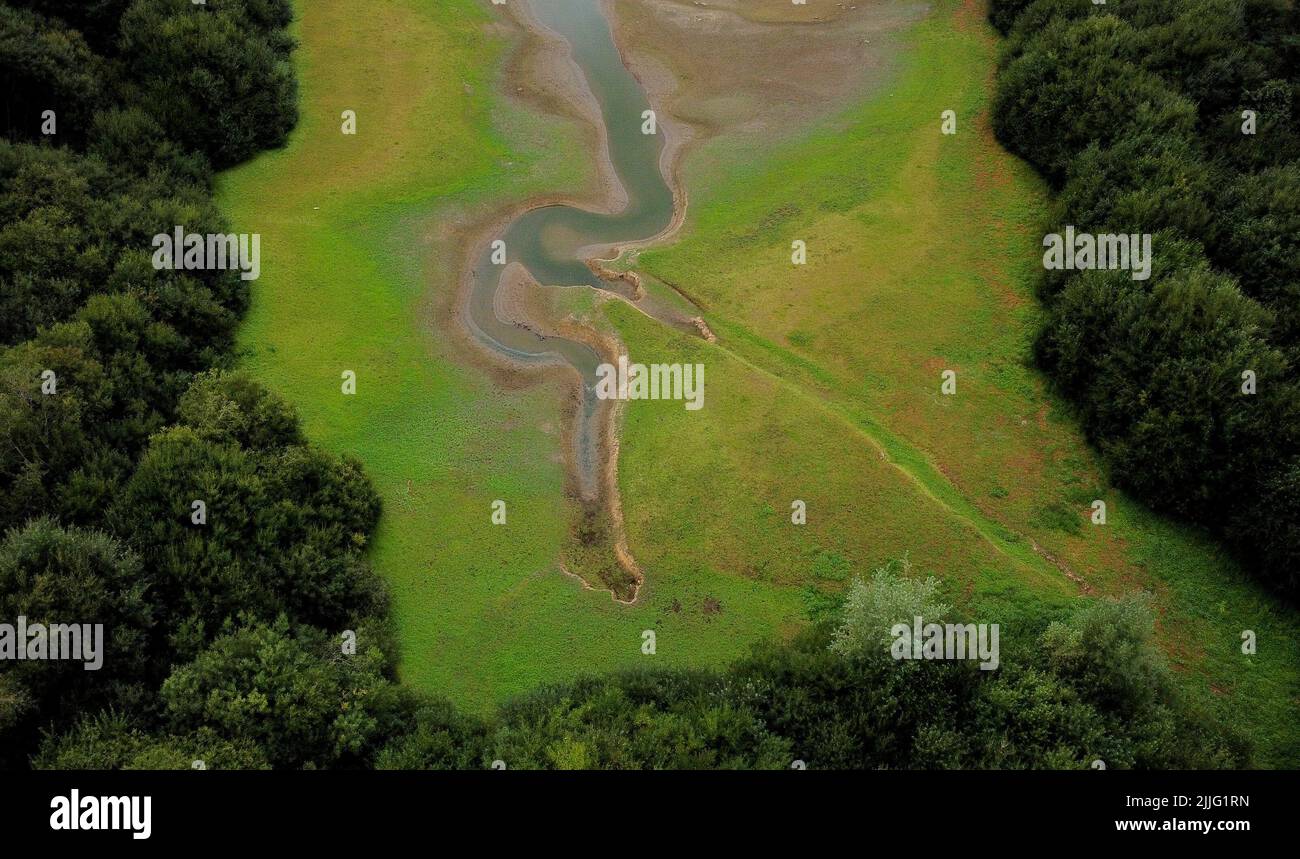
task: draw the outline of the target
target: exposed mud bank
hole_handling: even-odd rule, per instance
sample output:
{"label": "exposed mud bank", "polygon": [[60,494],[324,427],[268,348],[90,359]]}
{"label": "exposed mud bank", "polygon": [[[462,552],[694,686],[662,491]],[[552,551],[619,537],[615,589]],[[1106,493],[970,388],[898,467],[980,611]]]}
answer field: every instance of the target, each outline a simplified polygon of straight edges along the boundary
{"label": "exposed mud bank", "polygon": [[[479,364],[485,365],[496,380],[510,387],[544,377],[558,378],[566,388],[564,443],[568,493],[574,506],[572,549],[560,563],[567,573],[575,569],[588,585],[607,587],[618,602],[635,602],[644,577],[626,543],[617,489],[619,403],[595,401],[583,374],[589,375],[594,361],[614,363],[624,350],[616,338],[557,312],[528,268],[513,261],[498,273],[482,263],[495,243],[531,216],[535,218],[569,209],[612,219],[626,212],[635,217],[638,203],[617,169],[603,106],[574,56],[574,46],[549,30],[526,4],[511,4],[508,22],[519,29],[519,46],[508,65],[507,80],[516,81],[513,95],[551,114],[575,119],[587,129],[589,151],[595,163],[596,187],[581,195],[551,195],[530,199],[464,229],[464,252],[457,279],[456,319]],[[618,253],[619,243],[598,241],[578,247],[576,255],[602,298],[619,298],[654,316],[657,306],[643,301],[636,277],[609,270],[595,258],[602,252]],[[672,189],[672,222],[681,223],[677,210],[685,206],[679,189]],[[592,360],[569,348],[565,344],[586,347]],[[572,288],[574,283],[560,279],[555,285]],[[684,319],[665,320],[682,327]],[[613,46],[612,29],[606,37]]]}
{"label": "exposed mud bank", "polygon": [[646,578],[628,548],[617,484],[622,403],[593,401],[588,377],[593,361],[614,363],[626,350],[615,334],[556,310],[552,288],[593,288],[601,300],[620,300],[666,325],[714,343],[716,337],[686,292],[671,284],[691,312],[650,295],[636,272],[615,264],[624,253],[671,240],[685,223],[688,206],[683,164],[699,144],[722,135],[768,140],[787,134],[863,95],[889,57],[884,36],[920,16],[923,4],[885,3],[812,15],[781,0],[719,3],[707,8],[677,0],[595,0],[591,14],[604,13],[624,76],[630,72],[657,118],[661,140],[656,177],[671,193],[671,217],[648,234],[594,240],[571,249],[582,275],[553,269],[545,287],[518,261],[492,271],[484,263],[494,242],[530,218],[538,220],[563,206],[583,217],[634,218],[640,199],[625,184],[611,146],[609,93],[599,99],[572,43],[548,29],[526,2],[492,7],[516,43],[504,80],[509,96],[547,114],[569,119],[582,127],[594,168],[593,186],[580,192],[539,196],[452,227],[463,253],[456,275],[457,294],[448,314],[469,359],[507,390],[548,381],[566,390],[563,435],[567,493],[574,509],[571,547],[560,561],[561,569],[592,587],[608,588],[616,602],[634,603]]}

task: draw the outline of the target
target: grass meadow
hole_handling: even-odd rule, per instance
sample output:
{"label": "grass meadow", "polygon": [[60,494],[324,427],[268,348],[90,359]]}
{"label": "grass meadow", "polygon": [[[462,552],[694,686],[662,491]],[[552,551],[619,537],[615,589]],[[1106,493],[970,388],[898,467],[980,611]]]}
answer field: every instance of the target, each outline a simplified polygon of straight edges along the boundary
{"label": "grass meadow", "polygon": [[[565,295],[572,312],[617,330],[637,362],[702,362],[706,367],[705,409],[691,413],[675,401],[628,404],[619,479],[631,548],[648,575],[641,601],[628,608],[562,574],[556,565],[569,531],[560,458],[561,390],[550,384],[506,392],[464,361],[434,318],[450,296],[460,249],[445,225],[542,193],[581,187],[590,180],[576,127],[536,115],[501,95],[509,39],[475,0],[316,0],[298,5],[303,118],[288,147],[223,175],[220,199],[236,230],[262,233],[263,268],[241,336],[243,366],[298,406],[312,440],[362,461],[386,504],[370,558],[392,587],[404,680],[478,711],[535,685],[655,659],[669,664],[722,665],[762,638],[793,634],[856,574],[906,553],[917,571],[941,576],[950,599],[1013,636],[1018,622],[1066,611],[1082,591],[1103,595],[1144,588],[1156,594],[1161,638],[1191,693],[1229,714],[1259,743],[1261,763],[1295,765],[1300,635],[1293,614],[1259,592],[1211,540],[1147,512],[1114,489],[1064,406],[1047,390],[1029,355],[1040,314],[1031,290],[1048,207],[1039,180],[993,141],[986,121],[997,42],[978,5],[944,0],[904,36],[896,67],[869,101],[757,154],[715,139],[686,163],[692,208],[678,240],[637,257],[638,271],[700,299],[717,345],[670,331],[625,305]],[[488,523],[492,500],[508,502],[507,525]],[[356,110],[358,135],[340,134],[341,111]],[[1241,631],[1258,633],[1258,655],[1240,654]],[[807,241],[808,265],[791,265],[792,240]],[[957,112],[957,135],[940,135],[940,113]],[[957,395],[940,394],[940,373],[957,371]],[[1107,502],[1107,525],[1088,521],[1093,499]],[[658,631],[655,657],[640,654],[644,629]],[[357,396],[340,394],[342,371],[357,372]],[[807,502],[807,525],[790,523],[793,500]]]}

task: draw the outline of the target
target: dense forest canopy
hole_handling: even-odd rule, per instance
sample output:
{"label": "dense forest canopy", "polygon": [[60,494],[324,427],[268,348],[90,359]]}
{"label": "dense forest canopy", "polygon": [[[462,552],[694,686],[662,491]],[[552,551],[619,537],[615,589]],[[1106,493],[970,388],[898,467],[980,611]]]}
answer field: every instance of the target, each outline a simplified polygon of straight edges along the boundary
{"label": "dense forest canopy", "polygon": [[1154,506],[1204,526],[1228,539],[1267,584],[1295,601],[1300,589],[1300,274],[1300,10],[1289,0],[1130,0],[1098,6],[1088,0],[992,0],[991,20],[1007,37],[1001,56],[993,124],[1002,143],[1040,169],[1056,191],[1051,230],[1069,225],[1089,233],[1134,233],[1154,235],[1154,275],[1136,282],[1124,271],[1049,271],[1041,288],[1051,316],[1038,341],[1038,357],[1062,391],[1077,404],[1084,426],[1111,466],[1113,479]]}
{"label": "dense forest canopy", "polygon": [[[489,717],[470,716],[398,684],[384,587],[364,553],[380,513],[378,498],[358,464],[323,452],[304,437],[293,408],[234,368],[234,330],[248,303],[247,285],[234,271],[154,269],[149,239],[176,227],[211,234],[228,230],[212,198],[213,172],[283,143],[297,121],[289,0],[9,0],[0,3],[0,527],[0,619],[96,621],[108,630],[103,670],[50,661],[0,662],[0,766],[18,767],[328,767],[568,767],[832,767],[1086,767],[1099,758],[1116,767],[1242,766],[1251,760],[1245,743],[1182,695],[1152,637],[1152,614],[1142,601],[1084,602],[1075,613],[1027,618],[994,673],[966,664],[890,660],[877,632],[933,600],[935,585],[887,568],[851,586],[845,601],[790,644],[769,644],[725,671],[654,670],[578,680],[523,696]],[[1124,482],[1157,505],[1221,531],[1278,587],[1294,589],[1300,519],[1300,431],[1294,375],[1300,280],[1296,11],[1279,0],[1137,0],[1095,8],[1089,0],[993,3],[993,21],[1008,34],[997,105],[998,135],[1054,182],[1062,223],[1157,234],[1154,277],[1141,284],[1109,271],[1048,279],[1043,290],[1052,312],[1038,351]],[[1259,393],[1248,400],[1231,396],[1245,367],[1258,373]],[[1235,130],[1243,108],[1259,111],[1258,133],[1246,139]]]}

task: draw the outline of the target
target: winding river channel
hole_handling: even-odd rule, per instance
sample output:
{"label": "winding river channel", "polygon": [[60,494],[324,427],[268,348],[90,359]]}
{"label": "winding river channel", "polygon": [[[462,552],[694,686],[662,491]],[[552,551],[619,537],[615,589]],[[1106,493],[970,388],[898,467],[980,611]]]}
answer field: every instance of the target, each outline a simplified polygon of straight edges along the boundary
{"label": "winding river channel", "polygon": [[[643,133],[643,112],[650,109],[646,93],[624,64],[600,0],[529,0],[538,21],[565,38],[600,107],[613,166],[629,200],[621,213],[607,215],[560,204],[531,209],[509,224],[503,234],[508,262],[520,262],[539,283],[550,286],[612,288],[589,269],[585,259],[603,248],[653,238],[668,228],[674,216],[674,195],[661,170],[664,135]],[[583,405],[573,430],[574,453],[582,495],[593,499],[599,492],[599,432],[597,426],[596,368],[602,360],[590,346],[567,338],[543,335],[498,316],[495,302],[504,267],[494,263],[490,246],[474,268],[467,319],[476,336],[492,350],[512,360],[528,363],[566,362],[581,374],[584,386]]]}

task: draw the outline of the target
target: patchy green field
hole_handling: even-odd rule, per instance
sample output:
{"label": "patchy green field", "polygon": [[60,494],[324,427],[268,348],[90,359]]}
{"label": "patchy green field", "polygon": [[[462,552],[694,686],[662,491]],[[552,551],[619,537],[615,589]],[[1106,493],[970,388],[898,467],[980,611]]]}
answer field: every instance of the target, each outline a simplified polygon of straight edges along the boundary
{"label": "patchy green field", "polygon": [[[749,642],[799,621],[803,604],[800,592],[715,572],[695,575],[678,591],[685,602],[692,588],[739,609],[719,616],[664,612],[649,602],[629,609],[563,575],[555,564],[568,529],[559,456],[560,392],[546,386],[503,394],[480,372],[464,367],[432,324],[433,306],[447,298],[458,249],[439,232],[451,216],[583,184],[576,131],[513,109],[494,94],[495,76],[508,42],[485,35],[489,14],[473,0],[406,0],[377,6],[353,0],[320,0],[300,7],[298,65],[303,88],[303,120],[287,148],[224,175],[220,199],[235,225],[263,234],[263,271],[241,339],[247,368],[298,406],[313,440],[361,459],[385,501],[385,514],[372,551],[372,562],[391,584],[401,639],[404,679],[477,710],[541,682],[609,669],[640,658],[643,629],[670,630],[657,658],[682,663],[721,663],[745,651]],[[508,525],[489,525],[490,503],[498,498],[508,501]],[[357,111],[358,135],[342,136],[338,117],[345,108]],[[340,373],[357,372],[357,395],[342,396]]]}
{"label": "patchy green field", "polygon": [[[721,664],[765,636],[788,634],[853,574],[901,553],[947,580],[951,597],[1003,627],[1068,605],[1083,583],[1099,594],[1146,587],[1158,593],[1163,639],[1194,691],[1233,713],[1263,747],[1263,763],[1296,763],[1300,658],[1295,617],[1261,596],[1210,543],[1145,512],[1112,490],[1070,419],[1027,363],[1038,312],[1030,293],[1044,194],[1029,172],[993,144],[984,119],[996,46],[978,8],[945,0],[904,38],[898,69],[872,100],[766,155],[737,158],[718,140],[687,167],[692,209],[679,243],[640,255],[638,269],[701,298],[718,346],[669,332],[627,307],[566,298],[580,312],[619,329],[636,361],[701,361],[707,366],[706,407],[693,413],[672,402],[631,402],[623,435],[620,481],[631,548],[648,574],[642,601],[627,608],[563,575],[555,564],[569,528],[559,456],[560,392],[550,385],[505,392],[462,362],[433,321],[449,298],[458,249],[444,227],[455,218],[587,182],[580,135],[571,125],[538,117],[497,96],[508,37],[491,26],[488,6],[469,0],[317,0],[299,5],[303,121],[288,147],[223,176],[222,201],[237,230],[263,233],[263,271],[242,336],[246,367],[298,406],[313,440],[361,459],[386,502],[371,560],[392,585],[405,680],[477,709],[537,684],[641,661],[641,631],[658,630],[657,661]],[[1109,524],[1093,527],[1085,515],[1094,497],[1108,501]],[[1259,634],[1258,656],[1239,654],[1243,628]],[[955,109],[960,133],[940,136],[939,114]],[[790,265],[793,239],[808,241],[809,265]],[[358,135],[339,134],[340,111],[357,111]],[[489,525],[490,503],[508,502],[508,525]],[[938,392],[943,369],[959,374],[955,397]],[[356,397],[339,392],[344,369],[358,373]],[[808,525],[789,522],[794,499],[808,503]]]}
{"label": "patchy green field", "polygon": [[[719,490],[686,485],[650,468],[697,440],[683,422],[629,420],[623,481],[634,517],[633,548],[671,545],[673,511],[708,497],[715,529],[705,554],[731,560],[735,572],[781,581],[807,580],[822,552],[833,552],[855,571],[907,549],[921,568],[938,570],[986,621],[1010,625],[1007,610],[1032,611],[1058,602],[1061,588],[1111,595],[1140,587],[1157,593],[1163,641],[1191,688],[1246,727],[1272,763],[1300,761],[1297,731],[1297,628],[1294,615],[1260,593],[1211,541],[1152,515],[1113,489],[1063,406],[1045,390],[1028,351],[1040,312],[1031,294],[1045,195],[1031,172],[997,147],[986,124],[993,37],[973,5],[944,2],[909,37],[900,72],[879,98],[762,162],[729,160],[722,140],[705,161],[723,165],[687,177],[694,207],[680,243],[640,254],[637,269],[681,288],[704,304],[726,358],[708,356],[712,397],[700,420],[719,433],[690,470],[709,469]],[[923,489],[904,499],[880,493],[860,463],[861,452],[878,446]],[[808,530],[774,537],[770,511],[811,495]],[[992,565],[977,562],[975,580],[953,532],[972,528],[999,552]],[[758,394],[779,379],[794,405],[774,411]],[[1269,644],[1252,658],[1240,653],[1241,633],[1250,628]],[[629,337],[632,354],[654,353],[660,343],[637,329]],[[959,116],[956,136],[940,135],[940,114],[950,108]],[[807,241],[808,265],[791,264],[791,241]],[[917,513],[937,503],[950,515],[919,525]],[[957,372],[957,394],[941,395],[941,372]],[[1091,502],[1107,502],[1107,525],[1091,524]]]}

